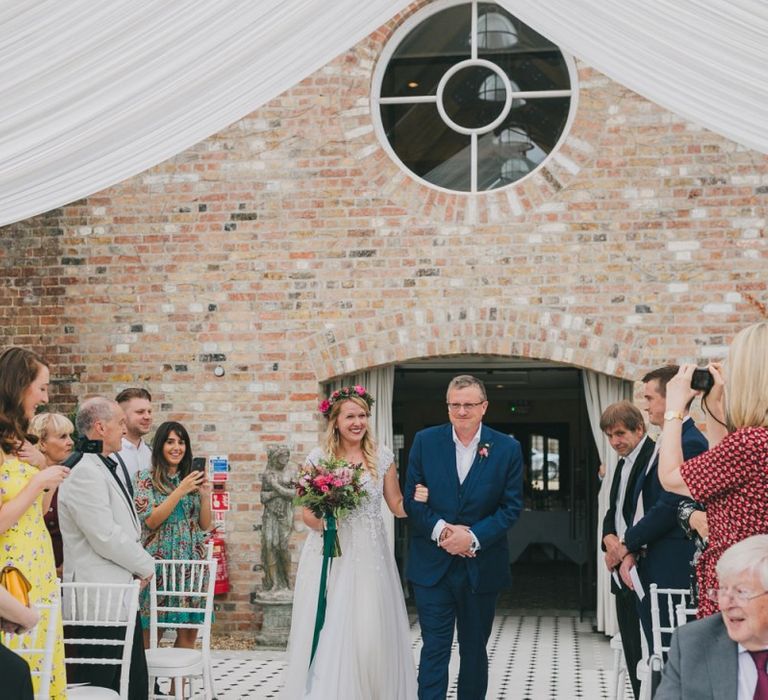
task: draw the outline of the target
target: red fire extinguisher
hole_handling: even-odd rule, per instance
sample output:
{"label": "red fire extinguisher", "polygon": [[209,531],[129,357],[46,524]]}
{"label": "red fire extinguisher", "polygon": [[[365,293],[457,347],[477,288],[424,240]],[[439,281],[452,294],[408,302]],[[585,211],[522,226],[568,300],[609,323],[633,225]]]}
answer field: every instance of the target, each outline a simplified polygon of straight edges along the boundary
{"label": "red fire extinguisher", "polygon": [[214,591],[215,595],[223,594],[229,592],[229,579],[226,552],[226,548],[224,540],[215,529],[210,540],[213,546],[213,557],[217,564],[216,577]]}

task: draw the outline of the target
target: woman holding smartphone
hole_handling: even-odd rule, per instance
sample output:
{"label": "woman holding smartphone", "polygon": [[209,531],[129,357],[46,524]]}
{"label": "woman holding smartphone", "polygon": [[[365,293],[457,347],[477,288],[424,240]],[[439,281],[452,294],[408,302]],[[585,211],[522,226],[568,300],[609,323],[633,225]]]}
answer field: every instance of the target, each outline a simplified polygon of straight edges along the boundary
{"label": "woman holding smartphone", "polygon": [[[135,478],[135,500],[137,512],[142,522],[142,541],[145,549],[157,559],[203,559],[205,555],[205,540],[212,523],[210,496],[211,485],[203,471],[191,469],[193,460],[188,432],[179,422],[169,421],[159,425],[153,441],[151,470],[139,470]],[[144,589],[141,599],[141,617],[144,630],[145,646],[149,647],[149,589]],[[193,629],[178,629],[175,647],[194,648],[197,632]],[[178,612],[167,614],[160,622],[199,622],[199,613]],[[156,587],[160,590],[164,584],[159,573]],[[182,607],[183,601],[173,601],[173,606]]]}

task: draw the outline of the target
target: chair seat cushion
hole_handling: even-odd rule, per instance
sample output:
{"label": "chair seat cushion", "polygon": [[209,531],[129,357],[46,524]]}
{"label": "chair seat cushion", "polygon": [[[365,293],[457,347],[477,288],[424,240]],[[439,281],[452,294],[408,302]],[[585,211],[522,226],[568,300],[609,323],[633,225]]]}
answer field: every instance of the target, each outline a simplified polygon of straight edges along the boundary
{"label": "chair seat cushion", "polygon": [[[201,651],[194,649],[173,648],[161,647],[162,648],[149,649],[145,651],[149,675],[165,675],[162,671],[174,671],[183,675],[195,673],[202,673],[203,656]],[[199,671],[195,670],[199,667]]]}

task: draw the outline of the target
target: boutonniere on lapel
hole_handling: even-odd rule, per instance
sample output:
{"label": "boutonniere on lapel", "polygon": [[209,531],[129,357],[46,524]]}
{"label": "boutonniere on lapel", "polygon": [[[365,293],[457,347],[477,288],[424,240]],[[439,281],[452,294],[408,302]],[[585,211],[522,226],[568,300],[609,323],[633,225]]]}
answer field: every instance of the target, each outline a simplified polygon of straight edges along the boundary
{"label": "boutonniere on lapel", "polygon": [[491,446],[491,443],[482,443],[478,449],[478,453],[480,461],[488,457]]}

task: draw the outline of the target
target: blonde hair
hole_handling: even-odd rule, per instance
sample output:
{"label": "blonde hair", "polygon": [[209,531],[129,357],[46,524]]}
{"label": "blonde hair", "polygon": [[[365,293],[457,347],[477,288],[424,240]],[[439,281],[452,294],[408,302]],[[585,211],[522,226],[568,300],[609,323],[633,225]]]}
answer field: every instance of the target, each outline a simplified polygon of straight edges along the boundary
{"label": "blonde hair", "polygon": [[763,321],[747,327],[736,335],[729,347],[725,398],[727,422],[730,429],[768,426],[768,322]]}
{"label": "blonde hair", "polygon": [[74,426],[68,417],[59,413],[51,413],[45,412],[34,416],[30,422],[28,432],[38,438],[42,443],[51,435],[72,434],[74,431]]}
{"label": "blonde hair", "polygon": [[[328,415],[328,420],[324,443],[324,450],[327,455],[337,457],[342,457],[337,420],[343,405],[348,402],[353,403],[364,410],[369,418],[371,414],[367,403],[363,398],[352,396],[345,400],[334,402]],[[376,454],[376,444],[369,422],[361,442],[361,447],[365,462],[364,466],[374,479],[377,475]]]}

